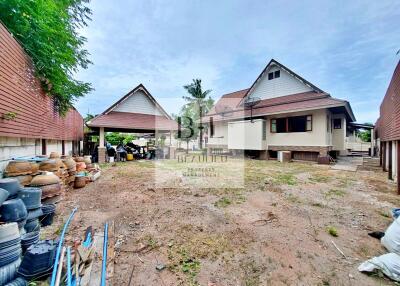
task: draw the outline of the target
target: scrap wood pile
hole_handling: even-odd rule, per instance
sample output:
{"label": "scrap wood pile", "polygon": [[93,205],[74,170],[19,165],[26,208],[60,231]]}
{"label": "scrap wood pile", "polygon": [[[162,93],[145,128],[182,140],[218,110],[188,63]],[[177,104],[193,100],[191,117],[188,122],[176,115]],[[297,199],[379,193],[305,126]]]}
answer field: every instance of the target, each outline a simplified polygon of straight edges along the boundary
{"label": "scrap wood pile", "polygon": [[17,179],[22,186],[32,186],[42,188],[42,200],[53,203],[58,202],[62,193],[70,187],[80,188],[85,186],[89,182],[96,180],[100,175],[100,170],[98,165],[91,163],[90,156],[81,157],[61,156],[56,152],[52,152],[49,157],[41,156],[30,158],[17,158],[9,163],[5,170],[5,176]]}

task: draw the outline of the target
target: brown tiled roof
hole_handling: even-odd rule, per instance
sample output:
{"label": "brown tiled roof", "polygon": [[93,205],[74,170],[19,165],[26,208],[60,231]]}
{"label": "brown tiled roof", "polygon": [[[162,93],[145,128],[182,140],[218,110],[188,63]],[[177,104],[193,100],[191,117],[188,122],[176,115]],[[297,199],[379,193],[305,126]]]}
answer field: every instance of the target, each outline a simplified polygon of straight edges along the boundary
{"label": "brown tiled roof", "polygon": [[177,123],[173,120],[168,119],[164,116],[152,115],[148,114],[121,112],[112,111],[106,114],[102,114],[94,118],[91,122],[87,124],[90,127],[101,127],[119,129],[142,130],[150,131],[155,130],[177,130]]}
{"label": "brown tiled roof", "polygon": [[400,140],[400,60],[396,67],[384,98],[381,104],[380,109],[380,116],[377,122],[377,129],[378,135],[382,141]]}
{"label": "brown tiled roof", "polygon": [[[309,92],[294,94],[285,96],[262,100],[258,104],[253,107],[253,116],[269,115],[287,112],[293,112],[297,111],[340,106],[347,106],[352,114],[348,101],[332,98],[329,94],[311,91]],[[244,109],[242,105],[237,105],[231,112],[227,112],[223,114],[220,112],[209,113],[207,117],[213,116],[213,120],[216,121],[226,120],[238,118],[242,118],[250,116],[250,109]],[[217,106],[220,102],[218,100]]]}

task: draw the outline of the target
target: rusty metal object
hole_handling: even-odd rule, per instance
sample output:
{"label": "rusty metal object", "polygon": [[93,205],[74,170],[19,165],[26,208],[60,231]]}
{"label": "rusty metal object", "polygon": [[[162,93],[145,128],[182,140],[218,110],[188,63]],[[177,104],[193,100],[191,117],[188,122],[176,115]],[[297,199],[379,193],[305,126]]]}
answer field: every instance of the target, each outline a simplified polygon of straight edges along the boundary
{"label": "rusty metal object", "polygon": [[5,170],[6,175],[10,177],[11,176],[27,175],[32,173],[32,167],[30,163],[25,161],[10,161],[7,166]]}

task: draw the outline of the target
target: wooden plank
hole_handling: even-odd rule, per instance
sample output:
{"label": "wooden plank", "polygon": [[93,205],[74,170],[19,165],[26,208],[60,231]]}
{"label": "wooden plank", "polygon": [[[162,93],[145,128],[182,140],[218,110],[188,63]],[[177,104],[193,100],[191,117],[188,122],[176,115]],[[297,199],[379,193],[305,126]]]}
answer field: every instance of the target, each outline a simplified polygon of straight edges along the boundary
{"label": "wooden plank", "polygon": [[100,285],[101,279],[102,258],[103,238],[103,231],[102,233],[101,231],[94,234],[93,246],[94,256],[93,263],[90,274],[90,280],[89,285]]}

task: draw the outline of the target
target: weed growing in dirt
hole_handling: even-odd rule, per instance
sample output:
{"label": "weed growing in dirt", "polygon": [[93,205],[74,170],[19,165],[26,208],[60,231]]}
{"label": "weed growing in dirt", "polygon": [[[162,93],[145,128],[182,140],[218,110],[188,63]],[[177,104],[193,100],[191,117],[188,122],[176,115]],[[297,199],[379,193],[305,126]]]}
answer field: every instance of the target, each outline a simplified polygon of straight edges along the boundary
{"label": "weed growing in dirt", "polygon": [[232,202],[229,198],[225,197],[220,198],[218,201],[217,200],[214,204],[215,207],[223,208],[228,206],[232,204]]}
{"label": "weed growing in dirt", "polygon": [[391,218],[391,217],[390,213],[389,213],[385,211],[380,211],[379,214],[383,217],[387,218]]}
{"label": "weed growing in dirt", "polygon": [[329,226],[327,229],[327,231],[330,235],[334,237],[338,237],[338,232],[336,228],[332,226]]}
{"label": "weed growing in dirt", "polygon": [[297,196],[290,193],[286,195],[286,198],[289,202],[294,203],[300,203],[302,202],[300,198]]}
{"label": "weed growing in dirt", "polygon": [[343,197],[346,193],[345,191],[337,189],[330,189],[329,191],[324,194],[325,198],[339,197]]}
{"label": "weed growing in dirt", "polygon": [[275,179],[275,183],[279,184],[288,185],[292,186],[297,184],[297,182],[296,178],[293,174],[287,173],[285,174],[279,174]]}
{"label": "weed growing in dirt", "polygon": [[320,174],[313,174],[309,179],[311,182],[316,183],[327,183],[332,179],[326,175]]}

